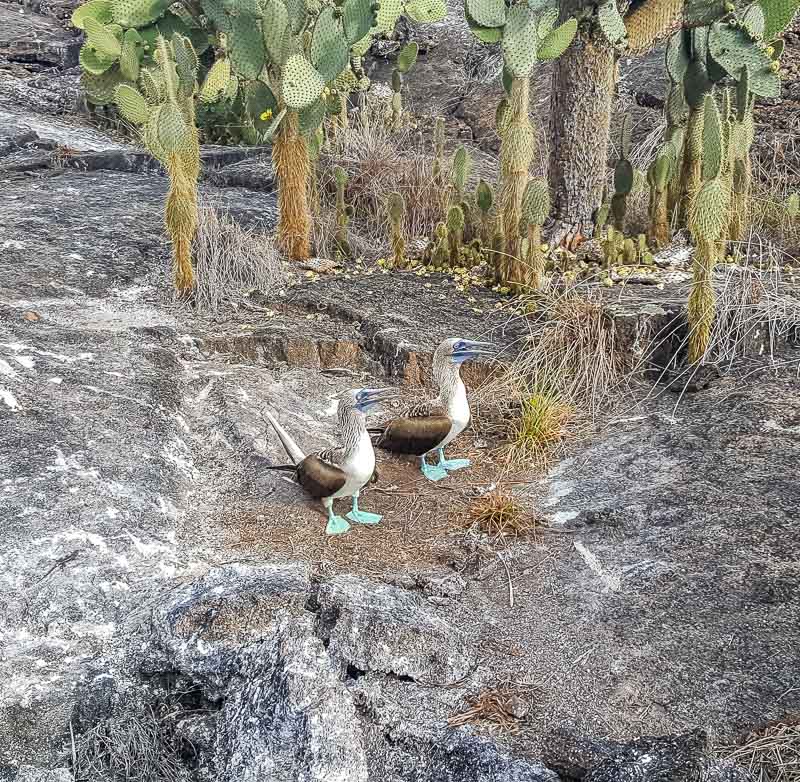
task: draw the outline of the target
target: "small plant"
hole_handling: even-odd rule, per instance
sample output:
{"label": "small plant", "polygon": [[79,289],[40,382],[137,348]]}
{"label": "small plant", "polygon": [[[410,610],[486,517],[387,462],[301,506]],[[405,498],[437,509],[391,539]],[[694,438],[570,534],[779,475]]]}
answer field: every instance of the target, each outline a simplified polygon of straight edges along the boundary
{"label": "small plant", "polygon": [[494,192],[492,188],[488,183],[481,179],[476,187],[475,196],[475,202],[480,212],[480,238],[483,245],[487,247],[490,243],[490,217],[494,201]]}
{"label": "small plant", "polygon": [[536,391],[523,400],[521,412],[518,419],[512,424],[511,441],[508,449],[510,461],[520,461],[539,463],[544,462],[550,449],[560,441],[564,435],[564,427],[571,414],[571,409],[556,393],[548,391]]}
{"label": "small plant", "polygon": [[544,282],[545,254],[542,248],[542,242],[541,229],[550,212],[550,199],[547,181],[543,179],[531,179],[528,184],[523,196],[522,211],[522,218],[520,226],[520,233],[524,233],[527,238],[527,269],[523,280],[510,280],[520,292],[525,289],[541,290]]}
{"label": "small plant", "polygon": [[621,131],[620,158],[615,166],[614,175],[614,194],[611,200],[611,211],[613,218],[614,226],[617,231],[624,232],[627,207],[627,198],[634,186],[635,172],[629,158],[631,141],[632,121],[630,115],[624,115]]}
{"label": "small plant", "polygon": [[461,252],[463,243],[464,217],[464,212],[460,206],[453,206],[448,210],[446,227],[449,244],[449,255],[450,263],[454,268],[460,265]]}
{"label": "small plant", "polygon": [[433,177],[436,184],[441,187],[443,183],[444,148],[445,134],[445,122],[443,117],[437,117],[435,121],[434,130],[434,148]]}
{"label": "small plant", "polygon": [[800,193],[792,193],[787,197],[785,207],[786,213],[790,220],[796,220],[800,215]]}
{"label": "small plant", "polygon": [[395,268],[402,269],[406,267],[407,263],[407,259],[405,256],[405,242],[403,234],[403,226],[405,215],[405,202],[401,194],[394,192],[388,196],[387,212],[390,224],[391,234],[390,240],[393,253],[393,264]]}
{"label": "small plant", "polygon": [[336,201],[335,205],[336,217],[335,245],[336,259],[340,261],[348,258],[352,255],[348,239],[348,227],[350,219],[353,215],[353,207],[345,203],[345,192],[348,181],[348,175],[342,167],[336,166],[333,171],[336,188]]}
{"label": "small plant", "polygon": [[472,157],[464,146],[460,146],[456,151],[454,155],[451,172],[451,181],[455,196],[454,201],[461,204],[464,200],[464,192],[472,167]]}
{"label": "small plant", "polygon": [[671,239],[668,192],[670,184],[677,166],[677,151],[673,143],[668,141],[663,146],[648,170],[647,176],[650,187],[649,214],[649,236],[651,244],[656,248],[661,248],[667,245]]}
{"label": "small plant", "polygon": [[392,94],[390,99],[391,103],[392,129],[398,132],[402,127],[403,113],[402,94],[403,78],[416,62],[419,48],[417,42],[412,42],[403,47],[398,56],[395,68],[392,73]]}

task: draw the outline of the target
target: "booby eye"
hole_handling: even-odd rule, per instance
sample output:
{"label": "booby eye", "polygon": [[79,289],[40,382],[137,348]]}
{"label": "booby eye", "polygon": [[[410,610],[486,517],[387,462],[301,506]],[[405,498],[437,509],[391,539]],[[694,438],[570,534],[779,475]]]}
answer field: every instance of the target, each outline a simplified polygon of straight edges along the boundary
{"label": "booby eye", "polygon": [[466,347],[465,343],[463,341],[459,340],[453,346],[453,352],[458,352],[463,351]]}

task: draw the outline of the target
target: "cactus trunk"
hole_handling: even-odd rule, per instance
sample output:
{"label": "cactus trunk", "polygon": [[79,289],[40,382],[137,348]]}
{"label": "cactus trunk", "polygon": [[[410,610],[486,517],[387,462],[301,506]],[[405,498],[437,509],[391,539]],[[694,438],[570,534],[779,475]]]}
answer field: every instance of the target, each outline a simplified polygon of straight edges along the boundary
{"label": "cactus trunk", "polygon": [[551,95],[550,124],[551,153],[549,163],[549,179],[553,189],[555,217],[567,227],[576,226],[584,236],[591,236],[593,231],[593,215],[602,200],[607,167],[608,147],[615,68],[615,56],[613,47],[576,38],[564,54],[555,62]]}
{"label": "cactus trunk", "polygon": [[291,260],[307,260],[310,255],[310,243],[311,221],[308,197],[311,168],[306,141],[300,133],[298,115],[294,112],[289,112],[286,117],[276,138],[272,150],[273,162],[279,185],[279,211],[278,240]]}
{"label": "cactus trunk", "polygon": [[694,276],[688,304],[688,317],[690,326],[689,343],[689,361],[694,363],[702,359],[707,350],[714,316],[715,300],[712,282],[712,272],[716,257],[716,242],[708,239],[701,239],[698,243],[695,254],[694,265]]}
{"label": "cactus trunk", "polygon": [[671,237],[669,218],[668,189],[664,189],[660,190],[652,188],[650,198],[650,207],[649,211],[650,223],[648,233],[648,239],[651,246],[659,249],[669,244]]}
{"label": "cactus trunk", "polygon": [[537,291],[543,288],[545,260],[541,247],[542,242],[541,233],[541,226],[534,224],[528,224],[528,259],[530,286]]}
{"label": "cactus trunk", "polygon": [[529,78],[514,78],[512,84],[509,105],[509,123],[503,135],[500,155],[502,179],[502,186],[500,194],[500,205],[505,243],[505,256],[497,256],[498,272],[500,280],[510,280],[523,272],[513,268],[522,264],[519,256],[519,230],[521,215],[522,198],[527,184],[529,168],[533,158],[535,143],[534,131],[529,118]]}
{"label": "cactus trunk", "polygon": [[170,187],[165,208],[165,223],[172,242],[174,281],[175,287],[180,294],[188,294],[193,286],[193,274],[191,253],[192,243],[196,232],[198,219],[196,173],[179,154],[175,153],[169,157],[167,164],[170,181]]}

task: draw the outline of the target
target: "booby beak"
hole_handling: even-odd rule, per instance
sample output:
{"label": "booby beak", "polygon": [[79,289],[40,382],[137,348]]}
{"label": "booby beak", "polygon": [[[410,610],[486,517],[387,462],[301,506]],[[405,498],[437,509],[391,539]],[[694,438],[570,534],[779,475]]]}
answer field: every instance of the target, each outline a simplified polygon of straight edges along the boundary
{"label": "booby beak", "polygon": [[360,389],[356,394],[356,402],[355,407],[360,412],[365,413],[382,402],[391,399],[397,395],[396,389],[392,388],[379,388],[375,389]]}
{"label": "booby beak", "polygon": [[455,363],[460,364],[481,355],[493,355],[497,352],[496,348],[492,343],[466,340],[461,340],[453,346],[452,359]]}

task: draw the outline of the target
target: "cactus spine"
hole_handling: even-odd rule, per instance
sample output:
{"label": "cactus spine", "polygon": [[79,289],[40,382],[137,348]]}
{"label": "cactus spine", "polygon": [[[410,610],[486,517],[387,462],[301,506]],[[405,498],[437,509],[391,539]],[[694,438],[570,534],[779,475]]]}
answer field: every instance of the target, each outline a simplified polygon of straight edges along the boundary
{"label": "cactus spine", "polygon": [[407,264],[407,260],[405,256],[405,242],[403,234],[403,224],[405,216],[405,203],[401,194],[394,192],[389,195],[387,205],[387,210],[390,226],[390,240],[393,253],[393,263],[394,267],[400,269],[405,268]]}

